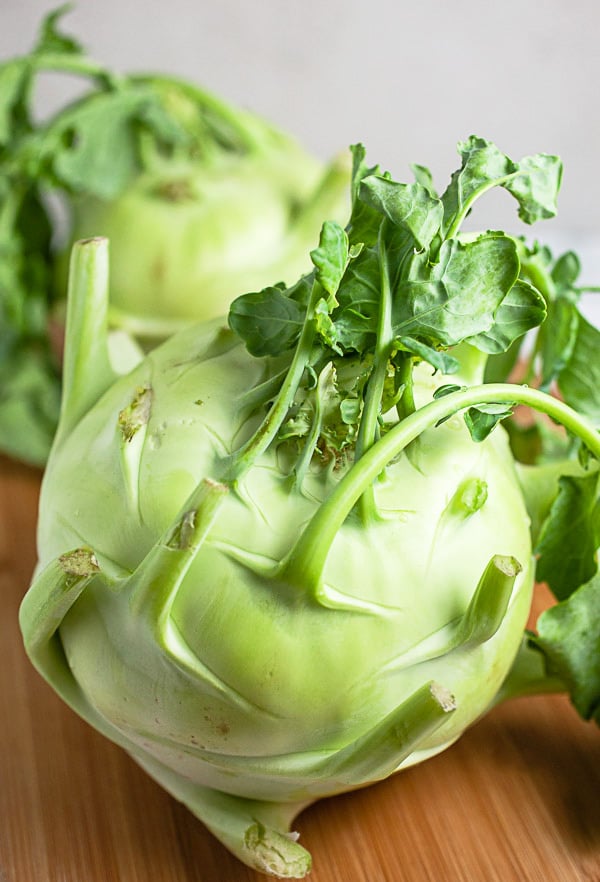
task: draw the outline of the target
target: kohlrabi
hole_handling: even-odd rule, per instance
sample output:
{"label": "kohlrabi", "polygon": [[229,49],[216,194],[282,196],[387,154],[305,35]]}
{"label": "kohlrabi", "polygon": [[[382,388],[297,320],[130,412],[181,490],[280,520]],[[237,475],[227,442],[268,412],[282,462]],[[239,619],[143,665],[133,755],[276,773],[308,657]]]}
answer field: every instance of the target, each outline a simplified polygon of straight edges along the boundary
{"label": "kohlrabi", "polygon": [[[310,272],[290,287],[276,286],[238,297],[231,307],[228,326],[220,318],[180,332],[153,350],[129,375],[115,377],[107,350],[108,248],[101,238],[76,243],[72,255],[61,419],[40,497],[38,570],[20,611],[26,651],[43,676],[81,716],[124,749],[246,863],[276,877],[303,878],[311,860],[289,829],[297,813],[313,800],[370,783],[442,751],[495,702],[514,694],[567,689],[582,717],[598,719],[600,703],[598,539],[598,384],[585,388],[586,376],[598,377],[598,335],[577,313],[575,275],[540,249],[497,231],[461,237],[460,224],[477,196],[496,184],[510,191],[526,221],[553,215],[561,168],[558,158],[541,154],[514,163],[488,142],[474,136],[458,147],[463,163],[439,198],[423,167],[415,183],[401,184],[365,164],[363,148],[355,147],[351,218],[346,228],[325,222]],[[557,437],[541,465],[517,465],[504,427],[524,405],[554,422],[533,435]],[[562,399],[503,376],[527,330],[529,367],[548,387],[558,378]],[[524,633],[537,568],[561,601],[541,616],[536,633]],[[566,310],[575,337],[563,351],[553,334]]]}
{"label": "kohlrabi", "polygon": [[[116,75],[88,58],[77,43],[56,28],[65,7],[46,17],[33,52],[0,65],[0,450],[38,464],[44,464],[56,425],[59,403],[59,362],[48,327],[61,326],[69,242],[90,235],[105,235],[112,241],[110,323],[152,344],[187,323],[226,314],[232,299],[242,291],[283,280],[291,282],[310,269],[309,251],[325,218],[347,219],[350,163],[342,156],[325,167],[289,137],[252,114],[230,107],[194,85],[168,76]],[[84,94],[54,111],[41,113],[37,97],[38,80],[50,71],[84,84]]]}

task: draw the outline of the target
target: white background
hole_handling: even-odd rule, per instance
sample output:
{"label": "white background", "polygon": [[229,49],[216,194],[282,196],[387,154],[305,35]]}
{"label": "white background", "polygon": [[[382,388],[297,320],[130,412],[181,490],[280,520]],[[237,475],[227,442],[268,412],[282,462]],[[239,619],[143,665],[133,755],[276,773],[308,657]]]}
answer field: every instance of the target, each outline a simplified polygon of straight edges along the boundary
{"label": "white background", "polygon": [[[476,210],[479,224],[526,233],[559,248],[570,247],[579,252],[583,263],[582,282],[600,285],[600,3],[596,0],[364,0],[194,0],[80,0],[63,20],[62,28],[77,37],[97,59],[121,71],[158,71],[183,75],[237,104],[255,110],[297,136],[309,150],[325,159],[358,140],[366,144],[369,160],[390,170],[396,179],[409,180],[411,161],[431,166],[440,190],[457,164],[456,142],[474,133],[494,141],[513,158],[539,151],[560,154],[565,165],[558,217],[528,230],[517,222],[512,200],[504,193],[487,195]],[[30,48],[41,16],[56,5],[42,0],[0,0],[0,58],[7,58]],[[42,98],[50,107],[62,97],[63,84],[54,78],[43,85]]]}

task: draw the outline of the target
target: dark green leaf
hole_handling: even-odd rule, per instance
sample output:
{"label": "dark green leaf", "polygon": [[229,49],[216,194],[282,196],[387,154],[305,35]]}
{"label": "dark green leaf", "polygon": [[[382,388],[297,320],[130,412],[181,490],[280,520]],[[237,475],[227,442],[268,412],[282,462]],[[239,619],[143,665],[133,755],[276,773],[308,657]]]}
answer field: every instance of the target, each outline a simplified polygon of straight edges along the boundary
{"label": "dark green leaf", "polygon": [[438,387],[435,391],[433,395],[433,399],[438,399],[446,396],[455,392],[460,391],[466,387],[455,384],[445,384],[445,385]]}
{"label": "dark green leaf", "polygon": [[368,166],[366,162],[366,151],[364,145],[358,143],[350,147],[353,162],[351,184],[351,193],[353,203],[357,200],[361,181],[368,176],[379,173],[379,166]]}
{"label": "dark green leaf", "polygon": [[229,313],[229,325],[243,340],[249,352],[257,357],[278,355],[292,348],[298,340],[304,321],[306,312],[304,307],[291,298],[279,287],[268,287],[259,292],[245,294],[233,301]]}
{"label": "dark green leaf", "polygon": [[416,182],[427,189],[430,195],[435,198],[439,198],[430,169],[420,164],[412,164],[411,169],[415,177]]}
{"label": "dark green leaf", "polygon": [[313,263],[316,268],[316,278],[323,288],[330,296],[332,307],[336,304],[335,296],[349,259],[349,244],[347,234],[339,224],[333,221],[326,221],[322,227],[320,236],[319,247],[313,250],[310,255]]}
{"label": "dark green leaf", "polygon": [[339,305],[332,316],[336,327],[337,340],[344,350],[362,353],[373,347],[376,337],[381,295],[381,272],[377,252],[371,249],[365,249],[348,267],[343,282],[337,294]]}
{"label": "dark green leaf", "polygon": [[578,319],[577,334],[567,363],[558,375],[558,385],[566,403],[586,416],[596,427],[600,427],[600,331],[580,315]]}
{"label": "dark green leaf", "polygon": [[444,209],[443,229],[446,233],[479,193],[516,171],[516,165],[493,144],[482,138],[471,136],[467,141],[458,143],[458,151],[462,161],[460,169],[453,173],[450,183],[441,198]]}
{"label": "dark green leaf", "polygon": [[393,224],[410,233],[418,249],[427,248],[439,230],[443,214],[443,208],[439,199],[431,196],[427,188],[418,183],[412,184],[399,184],[385,177],[372,175],[362,180],[359,191],[359,199],[374,209]]}
{"label": "dark green leaf", "polygon": [[545,154],[524,157],[518,165],[518,175],[502,185],[517,199],[519,206],[518,216],[526,223],[531,224],[539,220],[554,217],[557,212],[556,202],[562,176],[562,163],[558,157]]}
{"label": "dark green leaf", "polygon": [[596,554],[600,539],[600,509],[598,501],[598,472],[583,477],[563,476],[559,479],[559,491],[542,528],[536,551],[539,555],[536,576],[539,581],[546,582],[559,600],[564,600],[581,585],[592,578],[597,569]]}
{"label": "dark green leaf", "polygon": [[555,379],[566,367],[572,357],[577,340],[580,316],[575,304],[568,299],[560,297],[549,304],[547,319],[540,332],[538,346],[540,354],[541,368],[541,389],[547,391]]}
{"label": "dark green leaf", "polygon": [[331,318],[330,309],[325,299],[321,299],[315,306],[315,317],[317,332],[319,336],[326,345],[338,354],[343,354],[339,344],[337,329]]}
{"label": "dark green leaf", "polygon": [[502,186],[516,198],[519,204],[519,216],[525,223],[532,223],[537,220],[554,216],[556,212],[556,198],[561,183],[562,165],[558,157],[542,154],[526,157],[517,164],[500,152],[495,145],[479,137],[471,136],[467,141],[459,144],[458,149],[462,159],[461,168],[452,175],[450,184],[442,197],[444,208],[444,220],[443,229],[445,233],[453,229],[466,214],[474,200],[486,190],[494,186]]}
{"label": "dark green leaf", "polygon": [[368,176],[379,174],[379,166],[369,167],[366,163],[366,153],[363,145],[359,144],[351,147],[353,162],[352,181],[351,185],[352,207],[350,221],[348,226],[350,241],[353,245],[361,243],[367,246],[373,246],[377,241],[382,218],[380,214],[359,198],[359,193],[362,180]]}
{"label": "dark green leaf", "polygon": [[518,279],[502,301],[496,311],[492,327],[487,331],[472,338],[467,341],[482,351],[493,355],[507,351],[514,341],[518,339],[531,329],[540,325],[546,317],[546,304],[540,293],[530,284],[522,280]]}
{"label": "dark green leaf", "polygon": [[558,291],[569,290],[573,288],[581,270],[581,265],[578,257],[573,251],[568,251],[559,257],[556,261],[552,269],[551,274],[553,280]]}
{"label": "dark green leaf", "polygon": [[43,20],[41,25],[37,43],[34,51],[39,54],[43,53],[54,54],[79,54],[83,51],[82,47],[75,39],[60,32],[57,26],[59,21],[65,14],[71,10],[72,4],[68,3],[61,6],[47,15]]}
{"label": "dark green leaf", "polygon": [[437,370],[444,374],[450,374],[454,373],[459,369],[460,365],[459,361],[446,352],[437,350],[413,338],[405,336],[397,340],[396,343],[399,347],[431,365]]}
{"label": "dark green leaf", "polygon": [[512,412],[512,405],[502,404],[488,404],[470,408],[465,412],[464,419],[473,440],[478,443],[486,439],[493,429],[497,426],[499,422],[511,416]]}
{"label": "dark green leaf", "polygon": [[600,726],[600,576],[596,575],[567,599],[542,613],[537,623],[538,634],[531,637],[532,642],[545,653],[549,673],[557,675],[563,680],[569,689],[574,706],[584,719],[594,719]]}
{"label": "dark green leaf", "polygon": [[471,242],[464,244],[455,239],[445,241],[440,250],[438,263],[421,271],[422,279],[407,281],[395,299],[393,309],[393,324],[395,337],[411,336],[446,346],[451,346],[489,330],[493,326],[495,314],[499,306],[516,281],[519,265],[515,244],[511,238],[502,234],[488,233]]}

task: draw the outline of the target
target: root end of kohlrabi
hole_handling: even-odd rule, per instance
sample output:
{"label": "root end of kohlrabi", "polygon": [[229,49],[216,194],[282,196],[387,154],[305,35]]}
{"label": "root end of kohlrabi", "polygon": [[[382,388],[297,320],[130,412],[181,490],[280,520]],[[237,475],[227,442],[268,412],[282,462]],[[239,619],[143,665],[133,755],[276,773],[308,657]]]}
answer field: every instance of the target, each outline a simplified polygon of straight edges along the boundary
{"label": "root end of kohlrabi", "polygon": [[257,821],[246,830],[244,838],[244,847],[248,854],[249,861],[259,871],[277,878],[302,879],[306,877],[311,870],[312,862],[310,853],[297,843],[297,833],[282,833]]}

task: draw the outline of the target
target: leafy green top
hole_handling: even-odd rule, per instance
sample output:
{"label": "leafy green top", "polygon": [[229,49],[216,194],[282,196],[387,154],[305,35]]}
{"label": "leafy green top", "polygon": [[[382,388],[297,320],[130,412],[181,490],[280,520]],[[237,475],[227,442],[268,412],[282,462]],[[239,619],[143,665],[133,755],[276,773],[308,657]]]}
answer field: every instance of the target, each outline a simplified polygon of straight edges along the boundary
{"label": "leafy green top", "polygon": [[[576,639],[554,622],[585,616],[591,602],[598,606],[597,551],[600,540],[598,489],[599,425],[598,332],[578,312],[577,260],[570,252],[554,262],[548,250],[496,230],[465,236],[459,229],[475,200],[493,186],[503,187],[516,199],[520,217],[528,223],[555,215],[562,165],[557,157],[540,154],[514,162],[483,138],[472,137],[458,146],[461,163],[442,196],[436,195],[429,170],[417,165],[415,183],[398,183],[377,167],[368,168],[362,145],[353,147],[353,206],[346,230],[331,222],[324,223],[318,247],[311,254],[314,270],[291,287],[277,286],[240,296],[232,305],[228,321],[253,356],[287,360],[289,368],[265,389],[266,416],[254,436],[230,458],[228,478],[235,481],[269,445],[284,443],[292,455],[296,487],[301,489],[309,463],[316,457],[344,467],[343,482],[360,482],[359,510],[366,521],[377,517],[373,489],[362,478],[361,460],[387,434],[398,437],[420,414],[413,395],[413,367],[421,361],[446,375],[458,371],[466,347],[487,362],[487,383],[471,389],[451,382],[438,388],[431,410],[438,424],[461,409],[474,442],[483,441],[501,420],[512,420],[515,453],[525,452],[524,460],[554,461],[556,454],[578,458],[577,473],[556,481],[563,464],[558,466],[537,517],[543,528],[536,537],[540,579],[547,580],[561,604],[532,641],[546,653],[549,667],[568,684],[583,716],[600,713],[600,676],[580,660],[599,656],[600,624],[592,616],[587,631],[579,626]],[[544,438],[557,435],[539,421],[525,432],[512,417],[516,404],[532,405],[557,420],[562,418],[549,395],[504,381],[525,355],[531,380],[539,374],[544,391],[557,384],[563,401],[574,408],[564,422],[570,432],[551,445],[543,445]],[[339,521],[336,493],[319,514],[318,527]],[[522,345],[528,331],[535,332],[531,355]],[[385,449],[396,455],[402,443],[393,441]]]}
{"label": "leafy green top", "polygon": [[[366,166],[363,146],[354,147],[353,206],[347,230],[330,221],[324,224],[319,245],[311,254],[315,271],[290,288],[272,287],[237,298],[230,311],[230,326],[243,338],[249,351],[255,356],[279,356],[294,349],[308,326],[312,328],[303,389],[285,426],[286,438],[294,428],[299,436],[307,435],[306,420],[296,417],[319,392],[318,374],[331,362],[328,385],[336,388],[340,405],[337,423],[355,428],[341,433],[341,448],[353,438],[364,451],[382,427],[382,415],[394,405],[402,415],[414,409],[411,390],[413,363],[423,360],[446,375],[457,371],[459,364],[451,349],[464,341],[486,354],[504,353],[530,329],[539,326],[546,316],[546,303],[540,291],[522,274],[518,241],[503,232],[489,231],[473,237],[460,236],[459,226],[477,197],[494,185],[505,187],[517,200],[521,216],[528,221],[554,214],[561,174],[559,158],[539,154],[515,164],[488,141],[473,137],[458,147],[463,162],[442,197],[437,196],[423,167],[419,167],[419,181],[411,184],[395,183],[388,174]],[[498,422],[485,414],[486,432],[477,419],[479,440]],[[377,401],[364,424],[363,409],[373,397]],[[318,443],[333,425],[324,420]]]}

